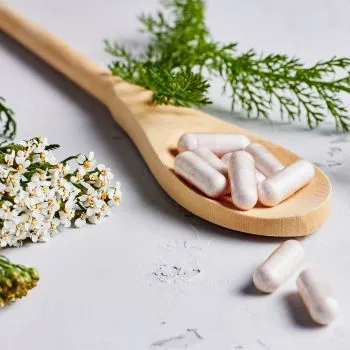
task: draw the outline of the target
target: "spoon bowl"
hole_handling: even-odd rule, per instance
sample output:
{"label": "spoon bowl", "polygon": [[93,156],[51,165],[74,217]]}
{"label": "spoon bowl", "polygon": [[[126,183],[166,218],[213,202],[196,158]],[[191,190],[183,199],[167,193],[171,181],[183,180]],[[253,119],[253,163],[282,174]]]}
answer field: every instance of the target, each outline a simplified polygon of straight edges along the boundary
{"label": "spoon bowl", "polygon": [[234,230],[259,235],[279,237],[291,237],[307,235],[319,229],[330,214],[331,184],[327,176],[318,168],[311,183],[277,206],[270,208],[259,205],[248,211],[242,211],[236,208],[228,196],[218,199],[208,198],[176,175],[173,168],[178,140],[182,134],[189,132],[205,132],[218,133],[227,132],[240,133],[249,137],[252,142],[262,143],[283,163],[287,165],[299,159],[297,155],[285,148],[251,132],[197,110],[172,106],[156,105],[152,102],[152,92],[141,87],[128,83],[98,67],[42,28],[0,2],[0,28],[99,100],[108,107],[113,117],[121,126],[133,141],[160,185],[176,202],[194,214],[215,224]]}

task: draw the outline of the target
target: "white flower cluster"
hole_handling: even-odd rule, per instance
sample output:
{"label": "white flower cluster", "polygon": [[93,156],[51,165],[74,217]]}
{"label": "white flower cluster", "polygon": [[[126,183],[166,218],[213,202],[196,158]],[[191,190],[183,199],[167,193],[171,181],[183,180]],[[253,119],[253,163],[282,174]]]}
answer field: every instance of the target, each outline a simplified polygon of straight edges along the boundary
{"label": "white flower cluster", "polygon": [[[120,185],[111,186],[113,176],[109,169],[102,165],[95,166],[94,154],[91,152],[88,156],[80,155],[69,157],[59,163],[52,151],[59,145],[48,145],[47,139],[39,137],[13,144],[8,144],[0,148],[0,246],[20,246],[25,238],[30,238],[33,242],[46,241],[59,229],[63,227],[69,227],[73,223],[76,227],[81,227],[87,222],[95,224],[99,223],[110,214],[110,208],[119,203],[121,199]],[[72,162],[76,163],[72,168]]]}

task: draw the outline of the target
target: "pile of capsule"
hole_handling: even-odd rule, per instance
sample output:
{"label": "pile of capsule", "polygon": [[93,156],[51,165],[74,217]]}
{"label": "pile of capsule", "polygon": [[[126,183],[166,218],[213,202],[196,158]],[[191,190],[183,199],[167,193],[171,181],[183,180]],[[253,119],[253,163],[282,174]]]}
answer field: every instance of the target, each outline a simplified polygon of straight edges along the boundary
{"label": "pile of capsule", "polygon": [[[299,241],[295,240],[287,240],[278,247],[256,270],[253,277],[253,281],[256,288],[265,293],[271,293],[278,289],[285,282],[298,270],[305,257],[305,250]],[[337,316],[339,307],[337,301],[332,292],[330,287],[324,282],[317,271],[311,267],[303,270],[298,276],[296,282],[298,290],[307,310],[314,321],[322,325],[326,325],[333,321]]]}
{"label": "pile of capsule", "polygon": [[179,154],[175,157],[174,168],[175,172],[209,197],[217,198],[230,193],[234,205],[241,210],[248,210],[254,207],[258,201],[265,206],[272,207],[277,205],[310,182],[315,174],[314,166],[306,160],[299,160],[288,166],[283,165],[266,147],[258,143],[250,143],[249,139],[243,135],[231,133],[186,133],[178,140],[178,148]]}

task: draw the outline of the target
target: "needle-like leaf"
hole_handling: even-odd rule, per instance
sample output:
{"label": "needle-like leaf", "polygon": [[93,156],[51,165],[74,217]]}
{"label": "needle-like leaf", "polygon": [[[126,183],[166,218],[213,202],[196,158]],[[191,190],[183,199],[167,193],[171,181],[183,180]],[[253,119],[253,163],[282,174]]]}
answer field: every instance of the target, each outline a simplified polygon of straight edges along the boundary
{"label": "needle-like leaf", "polygon": [[109,67],[112,73],[126,80],[154,91],[155,103],[188,106],[201,106],[211,103],[207,95],[211,79],[218,78],[222,80],[224,92],[232,98],[232,109],[241,108],[250,115],[268,118],[273,109],[278,108],[282,118],[286,118],[291,122],[305,117],[309,128],[315,128],[330,115],[334,117],[336,128],[348,132],[350,127],[350,118],[349,113],[340,96],[344,93],[350,93],[350,58],[336,57],[307,66],[298,58],[280,54],[259,54],[253,49],[240,54],[237,43],[224,44],[213,39],[205,23],[205,2],[201,0],[170,0],[162,2],[165,11],[159,11],[154,15],[141,15],[139,19],[142,26],[141,32],[147,34],[149,41],[145,51],[138,53],[118,44],[105,41],[105,50],[115,57]]}

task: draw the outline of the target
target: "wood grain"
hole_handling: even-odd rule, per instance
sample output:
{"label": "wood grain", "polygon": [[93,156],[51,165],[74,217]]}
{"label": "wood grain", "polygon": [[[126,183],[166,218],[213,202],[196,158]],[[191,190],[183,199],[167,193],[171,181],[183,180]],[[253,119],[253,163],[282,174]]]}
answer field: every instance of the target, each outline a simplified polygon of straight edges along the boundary
{"label": "wood grain", "polygon": [[162,188],[177,202],[188,210],[202,218],[221,226],[234,230],[259,235],[282,237],[303,236],[315,231],[322,225],[330,214],[331,200],[331,185],[327,176],[317,167],[315,177],[310,184],[276,207],[270,208],[258,206],[249,211],[241,211],[235,208],[229,199],[214,200],[205,197],[174,174],[173,165],[178,138],[185,132],[232,132],[246,134],[253,142],[260,142],[273,152],[283,163],[289,164],[300,158],[290,151],[260,136],[196,110],[171,106],[156,106],[151,103],[152,94],[141,87],[133,85],[112,76],[104,70],[98,67],[45,30],[0,2],[0,29],[8,34],[40,57],[49,64],[106,105],[115,119],[131,138]]}

